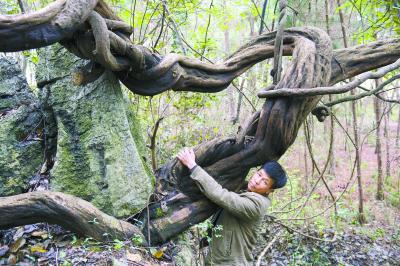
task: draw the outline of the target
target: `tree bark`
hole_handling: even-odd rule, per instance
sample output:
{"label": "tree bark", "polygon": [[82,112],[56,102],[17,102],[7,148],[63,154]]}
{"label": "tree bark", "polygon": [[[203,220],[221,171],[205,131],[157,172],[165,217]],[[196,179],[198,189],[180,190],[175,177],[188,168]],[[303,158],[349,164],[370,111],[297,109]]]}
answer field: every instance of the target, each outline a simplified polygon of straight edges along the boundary
{"label": "tree bark", "polygon": [[86,201],[76,197],[58,192],[42,191],[38,192],[33,192],[0,198],[0,211],[1,215],[0,224],[0,229],[5,229],[10,227],[41,222],[46,222],[60,225],[78,234],[92,237],[97,240],[107,241],[111,241],[116,238],[119,239],[129,239],[134,236],[141,236],[144,244],[146,242],[139,228],[125,221],[119,220],[100,211],[90,203]]}

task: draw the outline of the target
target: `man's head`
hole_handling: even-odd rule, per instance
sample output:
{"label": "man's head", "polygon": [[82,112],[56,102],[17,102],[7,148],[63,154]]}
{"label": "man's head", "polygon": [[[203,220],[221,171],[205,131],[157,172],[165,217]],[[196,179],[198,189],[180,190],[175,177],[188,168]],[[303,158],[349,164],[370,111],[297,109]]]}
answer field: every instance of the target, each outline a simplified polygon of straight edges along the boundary
{"label": "man's head", "polygon": [[258,170],[250,179],[248,183],[248,190],[254,192],[261,194],[267,194],[273,191],[273,189],[280,188],[286,185],[287,178],[286,173],[282,167],[277,161],[271,161],[264,164],[263,167]]}

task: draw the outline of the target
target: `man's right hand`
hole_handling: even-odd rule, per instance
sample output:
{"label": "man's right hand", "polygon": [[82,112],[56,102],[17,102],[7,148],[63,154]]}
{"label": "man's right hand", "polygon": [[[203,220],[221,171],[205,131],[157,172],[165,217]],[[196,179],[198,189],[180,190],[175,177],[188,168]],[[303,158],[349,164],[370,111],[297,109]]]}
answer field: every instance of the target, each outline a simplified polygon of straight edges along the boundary
{"label": "man's right hand", "polygon": [[193,149],[189,148],[185,148],[177,154],[177,158],[178,158],[180,162],[190,169],[191,169],[197,165],[195,159],[195,155]]}

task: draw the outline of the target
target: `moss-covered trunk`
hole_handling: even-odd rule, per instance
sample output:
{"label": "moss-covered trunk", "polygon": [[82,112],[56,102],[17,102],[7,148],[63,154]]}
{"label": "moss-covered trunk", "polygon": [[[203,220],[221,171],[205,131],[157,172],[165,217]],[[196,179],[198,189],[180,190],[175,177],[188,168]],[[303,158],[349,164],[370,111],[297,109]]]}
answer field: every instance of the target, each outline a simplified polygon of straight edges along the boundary
{"label": "moss-covered trunk", "polygon": [[14,195],[27,191],[30,179],[40,172],[42,165],[46,159],[55,161],[50,173],[52,189],[77,196],[89,201],[107,213],[120,217],[132,214],[144,207],[153,189],[151,175],[136,147],[142,147],[141,153],[143,154],[143,143],[137,133],[137,126],[121,90],[119,82],[112,73],[106,72],[96,81],[85,86],[74,86],[73,81],[75,68],[83,66],[87,62],[70,54],[59,45],[40,50],[40,62],[37,69],[37,82],[40,87],[40,102],[30,89],[16,61],[9,57],[0,58],[0,141],[1,145],[0,162],[0,196]]}
{"label": "moss-covered trunk", "polygon": [[[51,171],[51,183],[54,190],[60,191],[80,197],[89,201],[102,210],[118,217],[129,215],[144,207],[153,187],[151,178],[138,152],[136,141],[141,141],[133,137],[127,113],[126,104],[119,82],[112,73],[106,71],[95,82],[82,86],[74,85],[75,72],[77,67],[83,67],[87,62],[74,56],[57,44],[39,51],[40,61],[37,70],[37,83],[41,85],[40,92],[41,99],[46,115],[48,138],[49,145],[56,142],[56,147],[50,147],[49,151],[54,151],[54,165]],[[56,134],[51,134],[56,126]]]}
{"label": "moss-covered trunk", "polygon": [[29,180],[40,170],[43,157],[43,143],[40,134],[40,129],[42,121],[42,116],[37,98],[29,89],[27,82],[20,69],[17,62],[12,57],[0,57],[0,196],[14,195],[26,191],[29,185]]}

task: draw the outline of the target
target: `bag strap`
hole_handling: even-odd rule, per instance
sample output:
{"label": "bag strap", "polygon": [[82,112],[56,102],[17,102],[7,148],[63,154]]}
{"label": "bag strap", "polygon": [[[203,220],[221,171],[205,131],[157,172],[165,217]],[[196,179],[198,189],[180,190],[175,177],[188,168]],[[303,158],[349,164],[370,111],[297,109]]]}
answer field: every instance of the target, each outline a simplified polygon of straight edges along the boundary
{"label": "bag strap", "polygon": [[213,227],[212,225],[213,229],[215,227],[219,217],[220,217],[221,214],[223,210],[221,207],[215,214],[212,219],[212,223]]}

